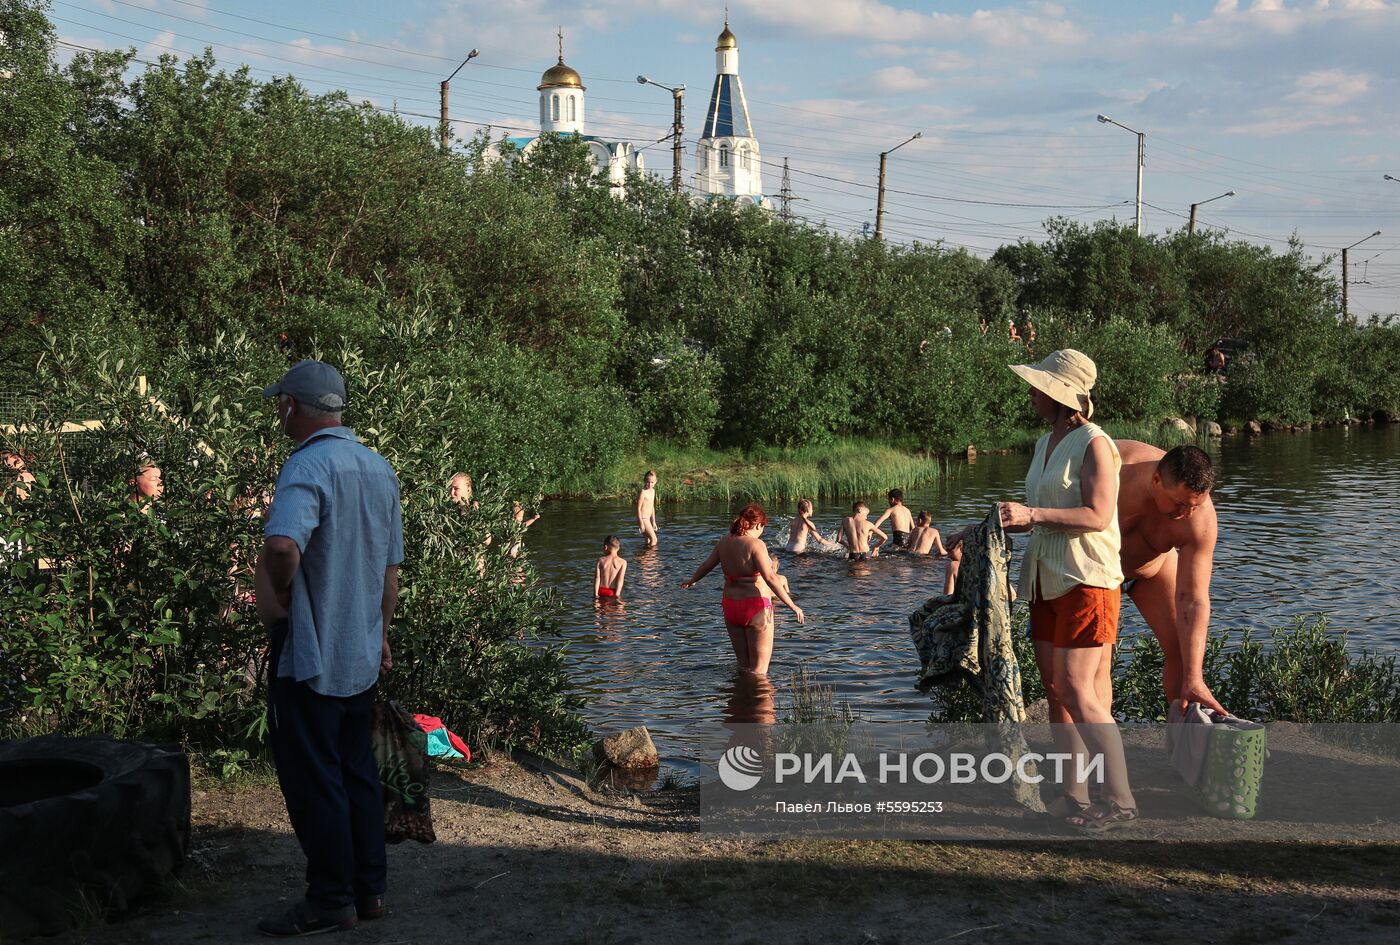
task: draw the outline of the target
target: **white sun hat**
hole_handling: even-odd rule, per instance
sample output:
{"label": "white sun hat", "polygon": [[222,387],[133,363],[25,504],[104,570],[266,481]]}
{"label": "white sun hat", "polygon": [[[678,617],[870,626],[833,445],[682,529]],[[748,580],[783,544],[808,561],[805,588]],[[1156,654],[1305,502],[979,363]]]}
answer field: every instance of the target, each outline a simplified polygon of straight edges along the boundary
{"label": "white sun hat", "polygon": [[1039,363],[1032,365],[1009,365],[1010,369],[1032,386],[1044,393],[1057,402],[1080,412],[1088,419],[1093,416],[1093,404],[1090,393],[1097,379],[1096,365],[1088,356],[1074,349],[1063,349],[1052,352]]}

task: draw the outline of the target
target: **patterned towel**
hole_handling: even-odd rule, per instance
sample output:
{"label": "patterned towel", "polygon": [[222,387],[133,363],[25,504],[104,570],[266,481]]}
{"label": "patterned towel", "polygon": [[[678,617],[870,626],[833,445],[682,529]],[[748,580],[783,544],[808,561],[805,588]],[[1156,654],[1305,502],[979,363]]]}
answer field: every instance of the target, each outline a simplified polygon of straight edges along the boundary
{"label": "patterned towel", "polygon": [[[1001,525],[998,507],[994,505],[985,520],[963,540],[961,563],[954,593],[931,598],[910,616],[910,633],[922,663],[918,686],[923,693],[935,686],[954,686],[965,680],[983,697],[982,721],[997,725],[996,750],[1005,751],[1015,762],[1027,748],[1020,726],[1026,720],[1019,665],[1014,652],[1010,606],[1011,599],[1010,564],[1012,556],[1011,545]],[[1013,783],[1017,800],[1032,810],[1043,810],[1038,785],[1017,779]],[[1028,765],[1028,773],[1034,773],[1034,766]]]}

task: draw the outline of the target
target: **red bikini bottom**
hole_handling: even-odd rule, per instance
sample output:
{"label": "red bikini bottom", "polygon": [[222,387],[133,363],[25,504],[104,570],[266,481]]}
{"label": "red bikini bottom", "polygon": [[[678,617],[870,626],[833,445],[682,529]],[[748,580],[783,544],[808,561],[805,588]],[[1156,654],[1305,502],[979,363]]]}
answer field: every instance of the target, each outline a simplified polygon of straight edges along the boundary
{"label": "red bikini bottom", "polygon": [[759,597],[740,599],[722,598],[722,607],[725,623],[732,626],[748,626],[753,622],[754,618],[766,610],[772,609],[772,602],[770,597]]}

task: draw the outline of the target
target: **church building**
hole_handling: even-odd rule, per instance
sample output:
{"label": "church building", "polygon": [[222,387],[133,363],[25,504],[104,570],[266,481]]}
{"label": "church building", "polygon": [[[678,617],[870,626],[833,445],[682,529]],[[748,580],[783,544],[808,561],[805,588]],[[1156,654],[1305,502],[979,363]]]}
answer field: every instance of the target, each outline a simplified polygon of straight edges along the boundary
{"label": "church building", "polygon": [[730,197],[740,206],[755,205],[772,210],[772,200],[763,195],[761,150],[754,134],[739,74],[739,45],[726,17],[724,28],[719,35],[716,48],[716,76],[704,126],[697,145],[695,187],[696,197]]}
{"label": "church building", "polygon": [[559,39],[558,62],[545,71],[538,86],[541,135],[518,136],[507,138],[525,160],[539,144],[542,135],[548,133],[564,135],[576,134],[587,146],[594,167],[606,176],[615,194],[622,195],[627,171],[645,172],[645,159],[632,142],[614,140],[587,134],[585,122],[585,88],[579,73],[564,62],[562,30]]}

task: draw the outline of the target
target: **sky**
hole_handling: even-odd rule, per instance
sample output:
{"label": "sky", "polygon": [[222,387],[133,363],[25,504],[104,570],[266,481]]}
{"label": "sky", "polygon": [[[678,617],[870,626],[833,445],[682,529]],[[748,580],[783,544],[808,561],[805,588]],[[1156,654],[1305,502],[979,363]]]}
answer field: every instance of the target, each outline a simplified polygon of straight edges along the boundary
{"label": "sky", "polygon": [[[1130,131],[1095,121],[1100,112],[1145,135],[1144,232],[1161,233],[1185,227],[1189,206],[1234,191],[1199,208],[1198,226],[1280,249],[1295,234],[1309,256],[1340,272],[1340,248],[1382,231],[1351,251],[1351,311],[1358,318],[1400,312],[1400,181],[1400,121],[1400,0],[1198,0],[1194,2],[916,2],[912,0],[728,0],[729,25],[739,38],[741,75],[762,156],[765,193],[778,195],[787,160],[795,215],[838,232],[855,234],[874,222],[879,153],[923,132],[888,158],[885,227],[888,240],[949,244],[985,257],[1004,243],[1043,238],[1045,218],[1134,220],[1137,139]],[[379,0],[52,0],[51,14],[66,56],[78,48],[135,48],[141,59],[196,53],[208,45],[229,68],[246,62],[260,80],[291,73],[315,93],[338,89],[418,123],[436,124],[438,85],[474,47],[481,52],[451,83],[452,119],[460,137],[489,125],[496,136],[538,129],[538,75],[555,62],[561,26],[566,62],[580,72],[587,90],[587,132],[645,144],[649,168],[669,178],[671,95],[634,78],[686,86],[687,179],[715,70],[714,46],[727,7],[704,0]]]}

